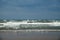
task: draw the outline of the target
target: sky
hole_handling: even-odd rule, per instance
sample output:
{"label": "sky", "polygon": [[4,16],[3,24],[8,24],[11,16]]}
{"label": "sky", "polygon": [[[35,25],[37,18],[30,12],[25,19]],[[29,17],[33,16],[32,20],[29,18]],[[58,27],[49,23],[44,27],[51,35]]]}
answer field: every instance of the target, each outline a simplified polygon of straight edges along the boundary
{"label": "sky", "polygon": [[60,19],[60,0],[0,0],[0,19]]}

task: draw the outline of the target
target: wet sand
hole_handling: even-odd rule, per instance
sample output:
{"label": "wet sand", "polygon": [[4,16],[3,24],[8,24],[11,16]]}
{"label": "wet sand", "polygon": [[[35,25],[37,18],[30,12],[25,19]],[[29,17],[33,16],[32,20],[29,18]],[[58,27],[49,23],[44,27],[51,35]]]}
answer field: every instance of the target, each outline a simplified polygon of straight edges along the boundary
{"label": "wet sand", "polygon": [[53,31],[38,31],[40,32],[36,31],[27,32],[25,31],[16,31],[18,32],[12,31],[0,31],[0,40],[60,40],[60,32],[55,31],[51,32]]}

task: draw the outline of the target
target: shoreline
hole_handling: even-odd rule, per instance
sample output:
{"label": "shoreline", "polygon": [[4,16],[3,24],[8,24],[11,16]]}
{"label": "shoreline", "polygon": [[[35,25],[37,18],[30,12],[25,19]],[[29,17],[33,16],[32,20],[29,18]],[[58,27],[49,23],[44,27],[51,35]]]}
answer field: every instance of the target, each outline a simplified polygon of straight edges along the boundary
{"label": "shoreline", "polygon": [[57,31],[55,32],[60,32],[60,29],[40,29],[42,30],[36,29],[29,29],[25,30],[0,30],[0,31],[7,32],[50,32],[51,31],[52,32]]}

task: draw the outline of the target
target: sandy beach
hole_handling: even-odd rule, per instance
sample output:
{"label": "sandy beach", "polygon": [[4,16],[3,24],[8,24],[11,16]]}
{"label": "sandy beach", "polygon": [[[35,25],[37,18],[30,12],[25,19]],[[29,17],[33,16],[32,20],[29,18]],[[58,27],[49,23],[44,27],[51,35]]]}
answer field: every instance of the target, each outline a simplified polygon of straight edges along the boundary
{"label": "sandy beach", "polygon": [[24,30],[26,31],[22,30],[24,31],[18,30],[4,30],[6,31],[0,30],[0,40],[60,40],[60,32],[58,31],[40,31],[42,30],[38,31],[34,31],[33,30],[31,31],[32,30],[28,31]]}

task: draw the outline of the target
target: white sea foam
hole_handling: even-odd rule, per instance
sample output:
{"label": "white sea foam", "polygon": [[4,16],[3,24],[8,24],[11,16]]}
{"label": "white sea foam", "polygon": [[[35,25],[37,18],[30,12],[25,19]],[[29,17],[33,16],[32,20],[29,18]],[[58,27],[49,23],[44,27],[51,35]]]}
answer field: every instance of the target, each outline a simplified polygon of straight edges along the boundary
{"label": "white sea foam", "polygon": [[[50,22],[36,22],[32,21],[32,23],[27,23],[31,20],[25,20],[23,21],[18,21],[20,22],[14,21],[9,21],[4,23],[0,23],[0,27],[7,27],[16,28],[16,29],[20,27],[20,26],[25,27],[32,27],[45,26],[60,26],[60,22],[56,21]],[[6,20],[5,19],[5,21],[6,21]]]}

